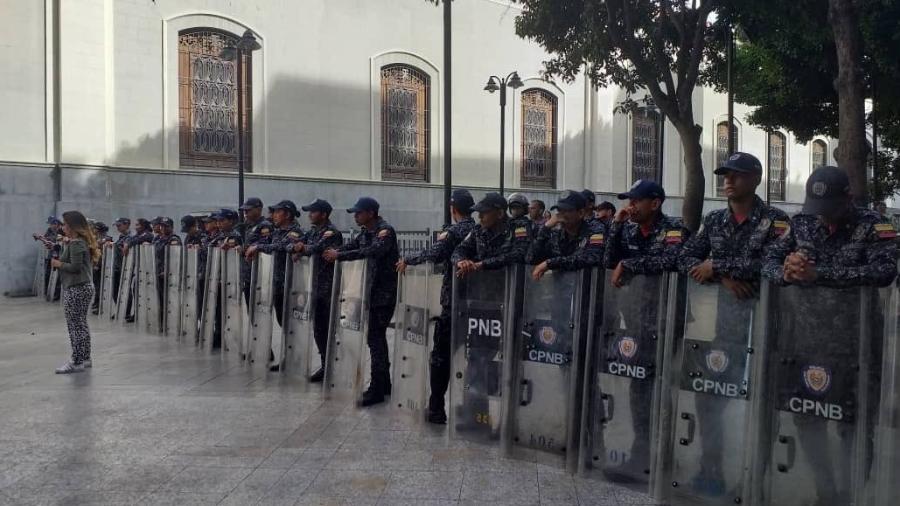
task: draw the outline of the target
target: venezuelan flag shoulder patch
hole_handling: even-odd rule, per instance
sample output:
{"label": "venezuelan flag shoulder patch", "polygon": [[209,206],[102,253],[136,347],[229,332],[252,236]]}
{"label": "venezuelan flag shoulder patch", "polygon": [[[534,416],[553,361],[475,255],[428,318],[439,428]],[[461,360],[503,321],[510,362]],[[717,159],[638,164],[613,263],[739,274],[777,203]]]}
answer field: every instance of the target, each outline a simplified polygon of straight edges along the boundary
{"label": "venezuelan flag shoulder patch", "polygon": [[589,244],[594,245],[602,245],[604,241],[604,235],[600,233],[595,233],[597,234],[592,234],[589,238]]}
{"label": "venezuelan flag shoulder patch", "polygon": [[897,234],[896,230],[892,224],[888,223],[878,223],[874,225],[876,233],[880,239],[891,239],[896,238]]}

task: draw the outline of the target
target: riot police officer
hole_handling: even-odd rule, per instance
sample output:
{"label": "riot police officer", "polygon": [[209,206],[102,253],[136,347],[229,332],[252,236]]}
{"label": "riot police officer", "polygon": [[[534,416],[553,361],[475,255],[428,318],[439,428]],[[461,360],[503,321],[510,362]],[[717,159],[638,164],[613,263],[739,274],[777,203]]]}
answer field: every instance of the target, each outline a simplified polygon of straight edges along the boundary
{"label": "riot police officer", "polygon": [[[149,221],[143,218],[137,218],[135,225],[135,234],[129,238],[123,249],[124,254],[127,254],[131,249],[143,244],[152,244],[154,239],[151,229],[151,225]],[[134,316],[132,312],[133,297],[129,297],[126,310],[126,322],[130,323],[134,321]],[[132,284],[137,274],[137,268],[132,271],[131,279],[126,281],[130,284]],[[135,262],[135,268],[137,266],[137,262]]]}
{"label": "riot police officer", "polygon": [[301,241],[295,243],[291,248],[293,254],[320,258],[313,265],[315,269],[314,305],[315,309],[313,328],[314,339],[321,359],[320,366],[309,378],[312,383],[317,383],[324,380],[324,369],[327,352],[329,319],[331,314],[331,298],[334,270],[334,263],[325,261],[320,257],[326,249],[337,248],[343,245],[343,237],[340,231],[331,223],[330,218],[332,207],[328,201],[316,198],[311,204],[301,207],[307,214],[311,228],[303,237]]}
{"label": "riot police officer", "polygon": [[[244,238],[243,243],[246,247],[250,247],[254,245],[268,243],[273,230],[273,224],[263,217],[263,202],[258,198],[252,197],[247,199],[240,208],[244,216],[244,221],[241,225],[241,233]],[[245,300],[249,305],[249,298],[252,266],[251,262],[245,259],[241,264],[241,274],[242,284]]]}
{"label": "riot police officer", "polygon": [[174,223],[171,218],[159,216],[155,220],[158,232],[158,234],[154,241],[158,299],[159,302],[160,328],[162,328],[162,322],[164,303],[164,297],[166,281],[165,275],[166,263],[166,255],[168,246],[180,246],[182,243],[181,238],[173,232]]}
{"label": "riot police officer", "polygon": [[225,249],[241,247],[243,243],[243,239],[240,234],[235,228],[239,218],[238,213],[232,209],[222,208],[214,215],[218,232],[211,242],[211,245]]}
{"label": "riot police officer", "polygon": [[367,279],[371,280],[369,298],[369,315],[367,340],[371,357],[371,377],[369,386],[359,404],[364,407],[384,402],[384,397],[391,394],[390,367],[386,337],[386,330],[392,318],[396,304],[397,292],[397,278],[395,267],[399,257],[396,233],[392,226],[379,215],[380,204],[372,197],[362,197],[346,212],[354,214],[355,221],[361,228],[361,233],[346,244],[336,249],[326,249],[322,257],[329,262],[358,260],[365,258],[370,259]]}
{"label": "riot police officer", "polygon": [[[94,300],[92,306],[92,314],[99,314],[100,291],[100,287],[102,275],[102,262],[98,262],[93,267],[93,282],[95,290]],[[103,221],[95,221],[92,223],[97,241],[102,253],[105,243],[114,241],[108,234],[109,227]],[[106,261],[111,261],[111,258]]]}
{"label": "riot police officer", "polygon": [[676,271],[678,266],[678,258],[685,234],[682,223],[665,215],[661,209],[666,196],[664,190],[657,182],[639,180],[626,192],[618,195],[619,200],[629,200],[628,204],[616,213],[608,232],[604,263],[606,268],[613,269],[611,281],[613,286],[622,287],[629,277],[635,275],[653,275]]}
{"label": "riot police officer", "polygon": [[594,215],[596,219],[606,226],[608,228],[611,226],[613,218],[617,212],[614,204],[608,201],[603,201],[595,207]]}
{"label": "riot police officer", "polygon": [[211,242],[219,233],[218,226],[217,215],[217,211],[200,218],[204,243],[204,249],[209,246]]}
{"label": "riot police officer", "polygon": [[197,249],[197,272],[193,273],[196,280],[197,293],[196,300],[197,316],[199,319],[201,311],[203,298],[205,290],[205,268],[206,260],[205,235],[201,229],[202,221],[193,215],[186,215],[181,218],[180,222],[181,226],[180,230],[185,235],[183,241],[184,246],[188,249]]}
{"label": "riot police officer", "polygon": [[451,341],[451,321],[452,279],[453,271],[450,260],[454,250],[475,227],[475,223],[471,216],[475,202],[470,192],[464,189],[453,190],[450,203],[451,215],[454,223],[444,228],[431,247],[407,258],[402,258],[397,264],[397,270],[400,274],[405,271],[407,265],[418,265],[428,261],[434,264],[444,264],[444,270],[440,296],[441,314],[435,324],[434,343],[430,358],[430,382],[431,390],[426,418],[430,423],[443,424],[448,420],[444,405],[450,378]]}
{"label": "riot police officer", "polygon": [[258,252],[272,254],[274,263],[273,272],[273,283],[272,302],[276,314],[277,322],[282,326],[284,293],[284,282],[287,253],[292,247],[293,243],[301,240],[303,236],[303,230],[295,220],[300,214],[293,202],[289,200],[283,200],[269,207],[276,227],[273,233],[269,236],[269,240],[251,245],[245,250],[245,257],[249,264]]}
{"label": "riot police officer", "polygon": [[[724,176],[724,190],[729,203],[727,208],[710,212],[704,217],[700,230],[683,244],[679,259],[679,270],[698,283],[719,283],[735,297],[727,297],[720,292],[717,302],[714,344],[747,346],[752,305],[741,301],[756,298],[765,249],[788,230],[788,217],[783,211],[767,205],[755,193],[761,181],[762,165],[756,157],[748,153],[736,152],[715,170],[715,174]],[[722,493],[726,478],[723,466],[723,449],[722,414],[727,405],[727,400],[711,395],[697,395],[697,402],[699,437],[705,465],[694,482],[713,493]]]}
{"label": "riot police officer", "polygon": [[532,237],[532,224],[528,216],[528,212],[529,200],[523,193],[512,193],[507,199],[507,206],[509,214],[509,221],[514,228],[524,228],[528,233],[529,241]]}
{"label": "riot police officer", "polygon": [[122,263],[124,256],[125,247],[129,242],[131,237],[130,228],[130,219],[125,217],[120,217],[114,223],[116,229],[119,234],[115,241],[114,246],[115,255],[114,259],[113,276],[113,289],[112,294],[113,298],[117,303],[122,271]]}
{"label": "riot police officer", "polygon": [[183,241],[185,246],[193,246],[200,247],[203,243],[203,233],[200,229],[200,222],[194,215],[185,215],[180,219],[181,229],[181,233],[185,234]]}
{"label": "riot police officer", "polygon": [[517,263],[524,263],[530,242],[529,232],[525,225],[514,225],[506,216],[506,201],[499,193],[490,192],[472,208],[479,213],[479,222],[455,249],[450,261],[457,268],[457,275],[461,277],[476,271],[498,269]]}
{"label": "riot police officer", "polygon": [[604,231],[598,224],[589,222],[586,218],[585,209],[590,205],[582,193],[568,190],[551,209],[558,211],[538,231],[526,257],[526,263],[533,265],[532,274],[533,279],[538,280],[549,270],[576,270],[600,265],[603,258],[604,240]]}

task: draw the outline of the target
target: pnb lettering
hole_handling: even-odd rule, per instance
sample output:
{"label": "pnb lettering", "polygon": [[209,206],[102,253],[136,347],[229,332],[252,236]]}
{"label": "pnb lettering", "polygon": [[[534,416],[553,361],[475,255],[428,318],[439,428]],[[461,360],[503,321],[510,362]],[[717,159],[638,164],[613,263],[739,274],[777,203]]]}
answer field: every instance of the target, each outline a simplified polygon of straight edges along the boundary
{"label": "pnb lettering", "polygon": [[731,383],[724,383],[706,379],[697,378],[692,381],[691,385],[694,391],[729,397],[737,397],[739,390],[738,385]]}
{"label": "pnb lettering", "polygon": [[501,337],[502,331],[501,321],[492,319],[468,318],[468,334],[489,337]]}
{"label": "pnb lettering", "polygon": [[793,397],[788,401],[788,406],[790,410],[796,413],[806,414],[837,421],[844,420],[843,408],[839,405],[795,397]]}
{"label": "pnb lettering", "polygon": [[608,372],[613,375],[624,376],[639,379],[646,379],[648,375],[646,368],[642,366],[624,364],[617,362],[610,362],[608,365]]}

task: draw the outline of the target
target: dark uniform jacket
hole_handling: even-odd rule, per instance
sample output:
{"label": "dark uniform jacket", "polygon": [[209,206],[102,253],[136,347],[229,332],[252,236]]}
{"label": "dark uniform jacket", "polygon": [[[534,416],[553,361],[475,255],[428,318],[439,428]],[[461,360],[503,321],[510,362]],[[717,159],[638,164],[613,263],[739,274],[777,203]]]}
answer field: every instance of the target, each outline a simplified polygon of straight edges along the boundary
{"label": "dark uniform jacket", "polygon": [[129,230],[128,232],[119,235],[115,242],[115,250],[114,271],[120,271],[122,267],[123,256],[122,251],[125,245],[129,244],[132,236]]}
{"label": "dark uniform jacket", "polygon": [[815,285],[839,288],[859,286],[888,286],[897,275],[896,255],[897,249],[895,239],[897,234],[892,224],[874,211],[854,207],[848,220],[833,231],[815,216],[807,214],[798,214],[793,217],[788,231],[768,248],[763,269],[764,276],[778,285],[785,285],[783,263],[788,254],[800,250],[814,261],[817,278]]}
{"label": "dark uniform jacket", "polygon": [[762,267],[766,247],[786,232],[789,225],[787,214],[779,209],[767,205],[756,195],[754,207],[743,223],[738,224],[730,208],[714,211],[707,214],[698,233],[687,240],[683,246],[679,261],[679,268],[684,274],[707,259],[712,259],[714,276],[718,278],[728,275],[735,279],[747,281],[758,281]]}
{"label": "dark uniform jacket", "polygon": [[530,241],[528,229],[524,227],[513,227],[509,220],[501,223],[496,231],[483,228],[480,224],[475,226],[454,251],[451,261],[454,265],[463,260],[469,260],[482,263],[482,268],[486,270],[499,269],[512,264],[524,262],[527,254]]}
{"label": "dark uniform jacket", "polygon": [[638,224],[630,221],[612,223],[608,233],[604,258],[605,268],[614,269],[621,261],[625,270],[632,274],[643,275],[654,275],[676,271],[678,267],[678,259],[686,233],[681,222],[661,213],[646,236]]}
{"label": "dark uniform jacket", "polygon": [[228,232],[220,231],[216,236],[211,239],[210,246],[221,247],[225,246],[232,247],[242,246],[243,240],[240,234],[237,230],[232,229],[232,230]]}
{"label": "dark uniform jacket", "polygon": [[257,244],[257,250],[262,253],[268,253],[273,255],[274,267],[274,283],[277,288],[283,287],[284,283],[285,272],[287,253],[288,249],[296,242],[302,239],[304,233],[300,225],[293,221],[286,227],[281,227],[275,228],[267,242]]}
{"label": "dark uniform jacket", "polygon": [[549,269],[567,271],[593,267],[601,264],[603,258],[605,231],[597,224],[582,220],[576,236],[570,236],[561,226],[551,228],[544,226],[539,229],[526,257],[526,264],[538,264],[547,260]]}
{"label": "dark uniform jacket", "polygon": [[131,249],[135,246],[143,244],[153,244],[155,238],[151,231],[148,230],[141,233],[129,236],[128,240],[128,244]]}
{"label": "dark uniform jacket", "polygon": [[374,307],[391,307],[396,305],[397,287],[397,277],[395,266],[399,258],[399,254],[396,233],[391,225],[379,218],[372,230],[363,228],[360,234],[346,244],[339,248],[338,261],[350,261],[366,258],[371,259],[367,275],[371,288],[369,306]]}
{"label": "dark uniform jacket", "polygon": [[157,236],[154,240],[153,244],[154,246],[157,275],[162,277],[165,273],[165,261],[166,249],[168,245],[179,246],[182,244],[181,238],[175,234],[171,234],[167,236]]}
{"label": "dark uniform jacket", "polygon": [[246,223],[246,237],[244,242],[245,246],[249,246],[268,243],[275,228],[272,223],[265,219],[261,219],[255,223]]}
{"label": "dark uniform jacket", "polygon": [[[330,221],[322,225],[313,227],[302,237],[305,246],[302,256],[320,257],[322,252],[331,248],[336,249],[343,245],[343,237],[340,231]],[[313,263],[316,270],[315,274],[316,278],[315,294],[316,298],[329,300],[333,282],[334,264],[320,259]]]}
{"label": "dark uniform jacket", "polygon": [[451,295],[453,276],[453,270],[450,261],[455,249],[476,226],[475,222],[471,217],[467,217],[444,228],[435,241],[429,248],[407,258],[405,262],[409,265],[417,265],[427,262],[445,265],[441,289],[440,302],[443,307],[449,307],[451,303]]}

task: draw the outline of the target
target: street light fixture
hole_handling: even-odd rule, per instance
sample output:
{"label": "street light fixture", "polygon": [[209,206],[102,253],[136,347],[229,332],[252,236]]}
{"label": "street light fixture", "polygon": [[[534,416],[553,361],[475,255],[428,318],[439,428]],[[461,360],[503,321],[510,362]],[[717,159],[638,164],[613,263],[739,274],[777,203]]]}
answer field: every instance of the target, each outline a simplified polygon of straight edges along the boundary
{"label": "street light fixture", "polygon": [[238,112],[237,116],[238,162],[238,192],[239,196],[238,207],[244,203],[244,132],[243,124],[244,120],[243,90],[243,55],[251,53],[262,48],[252,31],[247,29],[235,45],[230,43],[221,50],[220,57],[225,60],[236,62],[236,74],[237,106]]}
{"label": "street light fixture", "polygon": [[502,79],[496,76],[491,76],[483,89],[492,94],[498,91],[500,92],[500,107],[501,111],[500,120],[500,194],[504,195],[505,157],[505,110],[507,99],[507,88],[516,89],[521,88],[524,84],[516,71],[512,71],[507,77]]}

